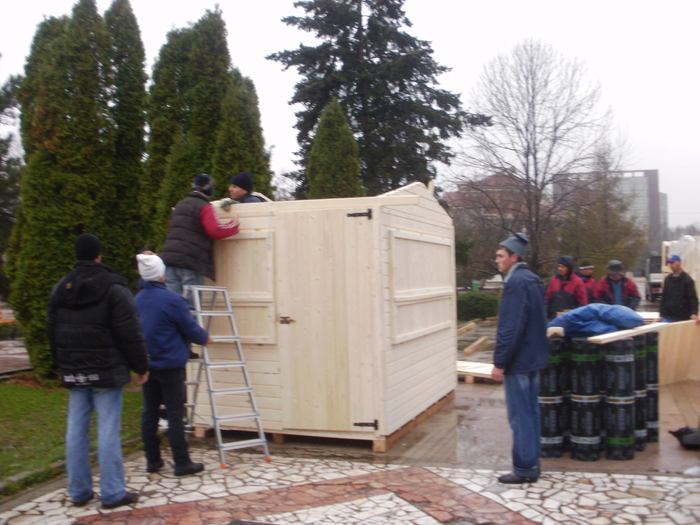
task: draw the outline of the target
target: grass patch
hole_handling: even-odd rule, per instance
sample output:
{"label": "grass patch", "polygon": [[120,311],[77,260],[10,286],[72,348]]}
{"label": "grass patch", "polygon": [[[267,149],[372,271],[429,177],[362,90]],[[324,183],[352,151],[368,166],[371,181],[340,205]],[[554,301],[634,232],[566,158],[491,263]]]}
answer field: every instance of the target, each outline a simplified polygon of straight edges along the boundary
{"label": "grass patch", "polygon": [[[39,386],[27,376],[23,378],[0,382],[0,464],[3,468],[0,477],[5,478],[19,473],[36,470],[43,471],[55,471],[50,465],[56,461],[65,459],[65,439],[68,392],[65,388],[48,388]],[[125,389],[122,416],[122,440],[137,438],[140,434],[140,415],[142,407],[142,396],[139,388],[129,384]],[[92,450],[96,449],[95,415],[93,414],[91,432]],[[47,476],[38,474],[43,482]]]}

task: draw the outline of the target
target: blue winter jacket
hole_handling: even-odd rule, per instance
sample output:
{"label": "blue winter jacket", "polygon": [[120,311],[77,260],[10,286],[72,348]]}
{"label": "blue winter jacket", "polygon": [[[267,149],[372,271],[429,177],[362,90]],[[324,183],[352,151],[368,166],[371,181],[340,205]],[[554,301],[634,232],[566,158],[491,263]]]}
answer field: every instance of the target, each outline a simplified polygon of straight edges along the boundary
{"label": "blue winter jacket", "polygon": [[531,372],[546,368],[548,364],[547,318],[544,298],[545,288],[542,280],[528,269],[526,263],[520,263],[505,283],[503,295],[499,307],[497,334],[494,356],[494,366],[503,370],[505,374],[518,374]]}
{"label": "blue winter jacket", "polygon": [[166,289],[162,282],[143,282],[141,291],[136,295],[135,299],[150,360],[150,370],[172,370],[185,367],[189,357],[189,342],[202,345],[208,341],[208,333],[196,323],[188,308],[185,298]]}

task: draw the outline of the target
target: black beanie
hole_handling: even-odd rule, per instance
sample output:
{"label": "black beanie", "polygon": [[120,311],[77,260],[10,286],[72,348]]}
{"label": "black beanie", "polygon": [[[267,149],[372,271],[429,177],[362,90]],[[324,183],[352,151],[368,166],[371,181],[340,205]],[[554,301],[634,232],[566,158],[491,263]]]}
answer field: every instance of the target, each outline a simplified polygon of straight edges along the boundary
{"label": "black beanie", "polygon": [[242,172],[231,178],[230,183],[239,187],[245,190],[250,193],[253,188],[251,175],[247,172]]}
{"label": "black beanie", "polygon": [[76,260],[81,261],[92,261],[100,255],[102,250],[100,241],[98,237],[89,233],[84,233],[77,238],[75,242],[74,248]]}
{"label": "black beanie", "polygon": [[213,182],[209,175],[205,173],[201,173],[194,176],[192,182],[192,190],[199,191],[204,194],[210,197],[213,195],[214,190],[213,186]]}

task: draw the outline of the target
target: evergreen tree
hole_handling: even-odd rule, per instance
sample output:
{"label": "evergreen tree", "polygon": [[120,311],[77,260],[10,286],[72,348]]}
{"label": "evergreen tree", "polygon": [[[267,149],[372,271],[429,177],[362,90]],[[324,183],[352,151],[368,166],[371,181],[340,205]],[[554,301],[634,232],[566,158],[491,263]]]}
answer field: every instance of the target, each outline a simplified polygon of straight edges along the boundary
{"label": "evergreen tree", "polygon": [[11,252],[17,259],[13,262],[11,304],[23,326],[25,340],[36,379],[43,380],[52,378],[53,361],[50,355],[45,329],[46,301],[53,284],[71,268],[74,259],[73,242],[80,233],[90,231],[102,236],[106,252],[112,249],[112,242],[103,232],[107,233],[105,212],[115,197],[111,184],[113,148],[113,124],[110,113],[111,97],[111,43],[104,20],[98,14],[93,0],[80,0],[74,7],[71,18],[49,19],[43,22],[36,33],[19,97],[22,107],[22,135],[25,139],[26,165],[21,184],[21,204],[19,221],[13,230]]}
{"label": "evergreen tree", "polygon": [[217,196],[222,197],[228,196],[227,187],[231,177],[243,171],[250,172],[254,190],[271,197],[271,175],[268,156],[265,151],[264,139],[261,125],[257,94],[252,80],[242,76],[235,67],[231,73],[231,82],[222,106],[222,119],[217,139],[212,171]]}
{"label": "evergreen tree", "polygon": [[109,233],[105,235],[110,241],[111,250],[105,253],[105,258],[126,277],[135,282],[137,273],[132,261],[135,252],[144,242],[139,200],[140,187],[144,172],[142,162],[145,149],[144,137],[146,92],[145,87],[147,78],[144,70],[145,55],[138,25],[128,0],[115,0],[105,15],[105,21],[112,39],[113,76],[114,80],[114,103],[111,109],[115,127],[114,140],[115,156],[112,162],[112,183],[116,196],[107,212],[108,217],[115,218],[109,224]]}
{"label": "evergreen tree", "polygon": [[358,148],[357,143],[348,125],[344,112],[337,100],[333,99],[323,111],[308,158],[307,173],[310,188],[308,196],[313,199],[328,198],[356,197],[365,195],[359,176],[360,166],[358,158]]}
{"label": "evergreen tree", "polygon": [[302,171],[298,174],[301,194],[309,188],[305,172],[313,134],[325,106],[335,97],[346,110],[351,130],[358,139],[362,181],[369,195],[379,194],[413,181],[429,182],[435,175],[434,161],[448,163],[452,155],[444,141],[461,133],[463,114],[458,96],[437,87],[437,76],[449,70],[433,61],[430,44],[403,32],[402,27],[411,25],[402,8],[405,0],[311,0],[294,2],[308,14],[303,17],[290,16],[283,19],[286,24],[314,34],[324,42],[315,47],[303,46],[295,50],[272,54],[268,58],[282,63],[285,68],[296,67],[302,78],[290,103],[299,103],[305,108],[296,114]]}
{"label": "evergreen tree", "polygon": [[[158,194],[165,175],[168,156],[174,144],[185,131],[187,120],[187,112],[184,95],[187,90],[187,58],[191,43],[192,29],[177,29],[168,33],[166,43],[161,49],[153,70],[153,80],[147,102],[147,119],[149,130],[149,138],[147,146],[146,178],[141,187],[141,211],[148,228],[145,233],[151,247],[155,247],[155,233],[150,230],[155,227]],[[163,236],[164,226],[159,233]]]}
{"label": "evergreen tree", "polygon": [[[171,208],[189,193],[192,176],[199,172],[210,172],[213,166],[213,158],[221,116],[221,106],[227,92],[230,81],[230,57],[227,46],[225,24],[218,9],[213,12],[209,11],[193,27],[182,31],[183,39],[176,38],[177,42],[187,44],[185,66],[175,88],[178,92],[177,98],[182,100],[184,111],[182,128],[173,130],[173,139],[166,158],[164,175],[159,189],[154,230],[151,237],[154,245],[159,246],[164,240]],[[167,71],[176,66],[165,64],[163,69]]]}
{"label": "evergreen tree", "polygon": [[[0,297],[6,299],[9,292],[9,281],[5,272],[4,259],[1,255],[7,248],[11,230],[16,220],[16,212],[19,202],[19,188],[22,171],[22,163],[21,158],[14,154],[12,149],[14,138],[13,134],[0,139]],[[21,81],[20,77],[12,76],[0,89],[0,124],[9,124],[15,121],[14,114],[18,105],[16,94]]]}

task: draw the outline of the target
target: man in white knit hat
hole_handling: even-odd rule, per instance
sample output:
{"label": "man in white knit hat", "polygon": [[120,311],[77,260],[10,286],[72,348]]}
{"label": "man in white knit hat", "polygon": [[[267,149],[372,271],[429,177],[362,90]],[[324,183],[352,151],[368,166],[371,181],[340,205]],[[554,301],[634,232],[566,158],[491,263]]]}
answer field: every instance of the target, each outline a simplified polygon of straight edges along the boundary
{"label": "man in white knit hat", "polygon": [[175,466],[174,474],[181,477],[203,471],[203,464],[191,462],[185,437],[183,416],[186,398],[185,379],[185,366],[189,357],[189,344],[209,345],[212,341],[208,333],[197,324],[188,309],[187,302],[183,296],[167,290],[164,284],[165,265],[158,255],[137,254],[139,272],[143,281],[142,289],[135,299],[150,360],[149,379],[142,387],[144,406],[142,414],[141,435],[147,462],[147,472],[154,473],[164,466],[160,450],[160,438],[158,434],[159,407],[165,405],[168,423],[167,435]]}

